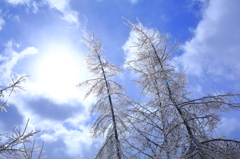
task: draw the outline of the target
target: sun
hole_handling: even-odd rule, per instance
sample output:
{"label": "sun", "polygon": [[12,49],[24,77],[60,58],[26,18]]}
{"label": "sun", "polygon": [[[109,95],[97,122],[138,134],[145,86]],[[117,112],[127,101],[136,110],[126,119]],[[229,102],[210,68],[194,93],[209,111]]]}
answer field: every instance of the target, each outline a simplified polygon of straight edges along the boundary
{"label": "sun", "polygon": [[45,55],[39,60],[36,73],[37,75],[37,80],[36,84],[39,90],[40,90],[45,93],[49,96],[59,99],[63,99],[70,96],[75,90],[75,87],[77,83],[79,83],[86,73],[84,73],[84,67],[82,58],[79,53],[78,53],[73,49],[69,48],[69,47],[58,46],[56,47],[52,47],[52,49],[48,49],[48,51],[44,53]]}

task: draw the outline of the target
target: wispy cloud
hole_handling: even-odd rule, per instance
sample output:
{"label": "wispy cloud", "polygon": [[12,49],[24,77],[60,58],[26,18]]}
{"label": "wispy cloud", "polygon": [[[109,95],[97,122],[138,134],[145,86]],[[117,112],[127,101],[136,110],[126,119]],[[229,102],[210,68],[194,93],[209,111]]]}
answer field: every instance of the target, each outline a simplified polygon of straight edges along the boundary
{"label": "wispy cloud", "polygon": [[37,2],[33,1],[32,3],[33,9],[33,13],[37,13],[38,11],[38,6]]}
{"label": "wispy cloud", "polygon": [[5,0],[5,1],[14,5],[23,4],[30,4],[28,3],[32,0]]}
{"label": "wispy cloud", "polygon": [[0,66],[0,71],[2,79],[8,79],[8,78],[12,71],[12,68],[16,65],[18,61],[25,57],[29,55],[32,55],[38,53],[38,50],[36,48],[32,47],[28,47],[22,51],[20,52],[16,52],[14,49],[14,47],[18,47],[19,45],[19,44],[12,42],[14,41],[10,41],[6,44],[6,48],[0,56],[1,65]]}
{"label": "wispy cloud", "polygon": [[202,15],[204,11],[207,7],[209,3],[209,0],[191,0],[193,1],[189,1],[188,5],[186,6],[190,12],[191,12],[197,16],[202,16]]}
{"label": "wispy cloud", "polygon": [[78,21],[78,12],[71,9],[69,5],[69,0],[44,0],[45,3],[49,5],[50,8],[52,8],[56,9],[61,12],[63,13],[63,17],[62,18],[68,22],[71,23],[78,23],[76,24],[80,23]]}
{"label": "wispy cloud", "polygon": [[78,25],[79,24],[78,17],[78,12],[71,9],[70,5],[69,7],[69,1],[71,0],[43,0],[39,2],[38,2],[34,0],[5,0],[6,2],[11,4],[14,5],[25,5],[29,8],[27,9],[31,8],[33,13],[37,13],[39,11],[39,7],[43,5],[43,4],[47,4],[49,7],[57,10],[61,12],[63,15],[63,17],[61,18],[70,23],[74,23]]}
{"label": "wispy cloud", "polygon": [[0,18],[0,30],[2,30],[2,28],[5,23],[4,19],[1,17]]}
{"label": "wispy cloud", "polygon": [[0,8],[0,31],[1,31],[4,24],[5,24],[5,20],[3,19],[2,10]]}

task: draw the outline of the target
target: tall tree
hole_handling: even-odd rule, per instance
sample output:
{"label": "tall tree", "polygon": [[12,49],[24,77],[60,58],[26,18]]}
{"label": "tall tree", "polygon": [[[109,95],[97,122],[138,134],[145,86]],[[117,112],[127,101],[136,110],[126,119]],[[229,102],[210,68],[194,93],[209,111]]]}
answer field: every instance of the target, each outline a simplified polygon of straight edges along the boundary
{"label": "tall tree", "polygon": [[122,119],[122,115],[127,104],[127,99],[125,95],[125,91],[123,87],[112,79],[118,74],[123,72],[121,69],[115,65],[108,62],[102,54],[103,49],[101,43],[99,39],[95,39],[94,35],[90,36],[86,33],[84,33],[86,40],[82,41],[89,48],[88,53],[86,56],[86,60],[88,68],[93,75],[93,79],[88,80],[79,84],[78,87],[85,86],[89,86],[90,88],[86,94],[85,98],[91,94],[95,96],[97,100],[96,104],[92,107],[92,113],[97,114],[97,119],[92,127],[93,131],[93,137],[98,137],[102,135],[105,137],[105,141],[98,152],[95,158],[110,159],[120,159],[124,157],[123,149],[121,143],[121,134],[126,131],[126,127]]}
{"label": "tall tree", "polygon": [[128,123],[131,127],[129,136],[125,140],[129,146],[129,150],[137,156],[144,156],[148,158],[192,158],[196,159],[229,158],[240,158],[240,142],[223,137],[214,137],[213,131],[217,126],[221,120],[221,114],[232,109],[239,110],[240,103],[233,103],[234,98],[240,96],[240,94],[231,92],[224,94],[218,94],[210,95],[196,99],[191,98],[191,93],[187,88],[187,79],[184,72],[177,72],[171,64],[171,54],[178,49],[178,42],[171,41],[170,36],[155,29],[146,29],[140,22],[136,25],[127,20],[127,25],[134,31],[135,39],[133,48],[134,48],[132,59],[125,62],[130,70],[138,76],[135,82],[140,86],[144,100],[134,105],[131,111],[132,115],[128,118]]}

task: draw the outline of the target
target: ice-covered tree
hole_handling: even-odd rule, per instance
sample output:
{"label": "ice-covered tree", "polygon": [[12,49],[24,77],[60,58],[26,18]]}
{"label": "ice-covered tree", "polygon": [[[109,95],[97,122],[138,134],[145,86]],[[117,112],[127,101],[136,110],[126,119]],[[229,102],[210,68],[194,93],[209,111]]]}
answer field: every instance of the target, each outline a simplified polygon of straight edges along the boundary
{"label": "ice-covered tree", "polygon": [[[40,159],[44,158],[43,155],[43,144],[40,146],[36,146],[35,141],[35,140],[32,141],[33,136],[41,131],[33,131],[27,132],[27,128],[28,126],[29,120],[28,120],[23,130],[22,131],[20,127],[15,127],[13,128],[11,133],[1,133],[0,136],[0,158],[7,159],[7,158],[18,159],[30,159],[34,158],[34,154],[38,152],[37,158]],[[0,110],[2,111],[6,111],[7,113],[7,110],[5,106],[8,106],[8,102],[5,98],[5,96],[11,96],[12,93],[17,89],[25,90],[22,88],[21,83],[25,80],[26,76],[21,76],[16,80],[11,76],[11,83],[7,86],[1,86],[0,93]]]}
{"label": "ice-covered tree", "polygon": [[156,29],[149,29],[143,26],[139,21],[136,25],[127,20],[127,24],[131,29],[134,36],[133,46],[131,46],[131,59],[128,59],[125,63],[132,73],[136,74],[137,78],[134,80],[141,89],[141,97],[138,104],[134,104],[131,110],[132,114],[127,119],[130,134],[125,139],[129,146],[129,152],[134,153],[135,158],[143,157],[150,158],[169,158],[167,159],[178,158],[209,159],[216,158],[220,159],[231,158],[240,158],[240,142],[235,140],[229,139],[225,137],[216,137],[213,131],[220,123],[222,113],[231,110],[239,110],[240,103],[235,103],[235,98],[240,96],[239,93],[230,92],[225,94],[219,94],[217,93],[196,99],[191,97],[191,93],[187,87],[187,79],[184,72],[177,72],[171,62],[171,53],[177,51],[179,42],[171,40],[170,36],[161,32]]}
{"label": "ice-covered tree", "polygon": [[128,99],[125,95],[125,91],[122,85],[119,84],[112,79],[123,71],[115,65],[108,62],[106,58],[102,54],[103,49],[101,43],[99,39],[95,39],[94,35],[90,36],[86,33],[84,33],[86,40],[82,41],[89,48],[88,53],[86,56],[87,67],[92,74],[93,78],[79,84],[78,87],[87,86],[89,87],[85,97],[88,97],[90,94],[96,97],[97,102],[94,105],[91,112],[97,116],[97,118],[94,123],[92,127],[93,133],[93,137],[103,136],[105,140],[103,144],[97,154],[95,158],[107,159],[119,159],[124,158],[123,148],[121,142],[121,135],[126,131],[126,127],[123,120],[124,119],[123,112],[125,111]]}
{"label": "ice-covered tree", "polygon": [[6,99],[5,98],[6,94],[8,97],[17,89],[19,89],[24,90],[22,86],[21,85],[22,82],[25,81],[26,76],[22,76],[20,77],[16,80],[14,79],[12,75],[10,75],[11,80],[11,84],[10,82],[9,86],[0,86],[1,90],[0,88],[0,109],[1,111],[5,111],[7,112],[6,108],[4,107],[9,105],[8,104],[8,103]]}

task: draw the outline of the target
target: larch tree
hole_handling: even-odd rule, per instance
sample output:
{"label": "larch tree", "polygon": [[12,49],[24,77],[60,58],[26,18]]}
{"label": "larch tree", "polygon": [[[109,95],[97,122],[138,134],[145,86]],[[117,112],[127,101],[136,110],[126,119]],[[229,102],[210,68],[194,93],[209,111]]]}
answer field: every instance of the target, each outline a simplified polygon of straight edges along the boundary
{"label": "larch tree", "polygon": [[163,33],[155,29],[149,29],[143,26],[139,21],[136,25],[127,20],[127,24],[131,29],[135,36],[132,48],[132,58],[125,63],[131,72],[136,74],[137,78],[134,80],[141,90],[141,95],[140,100],[129,109],[132,114],[125,119],[128,126],[129,134],[124,140],[128,145],[129,153],[133,153],[134,158],[152,158],[157,159],[164,158],[171,159],[175,158],[198,159],[211,159],[216,158],[221,159],[232,158],[240,158],[240,142],[226,137],[215,137],[214,130],[220,122],[222,113],[231,110],[239,110],[240,104],[233,101],[240,96],[239,93],[230,92],[225,94],[218,94],[216,91],[214,95],[209,95],[197,99],[191,98],[191,93],[187,87],[188,81],[184,72],[177,72],[171,62],[171,53],[178,51],[178,41],[173,42],[169,35]]}
{"label": "larch tree", "polygon": [[[44,158],[43,153],[42,154],[43,150],[44,143],[40,146],[36,146],[35,141],[36,140],[32,141],[32,137],[36,134],[40,132],[41,131],[31,131],[27,133],[27,129],[29,121],[29,118],[23,130],[22,131],[20,127],[15,127],[13,128],[11,133],[1,133],[0,136],[0,158],[7,159],[7,158],[18,159],[33,159],[35,153],[39,153],[40,154],[36,155],[38,159],[40,159]],[[1,86],[0,93],[0,110],[3,111],[7,112],[7,110],[4,106],[8,106],[8,102],[5,98],[6,95],[11,96],[12,93],[17,89],[19,89],[24,90],[24,89],[21,85],[22,82],[25,81],[26,76],[22,76],[20,77],[16,80],[11,76],[11,83],[7,87]]]}
{"label": "larch tree", "polygon": [[97,116],[97,118],[94,123],[92,127],[93,133],[93,137],[98,137],[103,136],[105,140],[103,144],[99,150],[95,158],[100,159],[118,159],[125,158],[124,151],[121,141],[122,139],[122,135],[127,129],[124,123],[123,119],[123,115],[125,110],[128,103],[128,99],[125,95],[125,91],[123,87],[112,79],[123,71],[115,65],[108,62],[106,58],[102,54],[103,49],[101,43],[99,39],[95,39],[94,35],[90,36],[84,32],[85,40],[81,41],[89,48],[88,53],[86,56],[87,67],[92,74],[93,78],[79,84],[78,87],[86,86],[90,87],[86,94],[85,98],[90,95],[94,95],[97,101],[93,107],[91,112]]}

